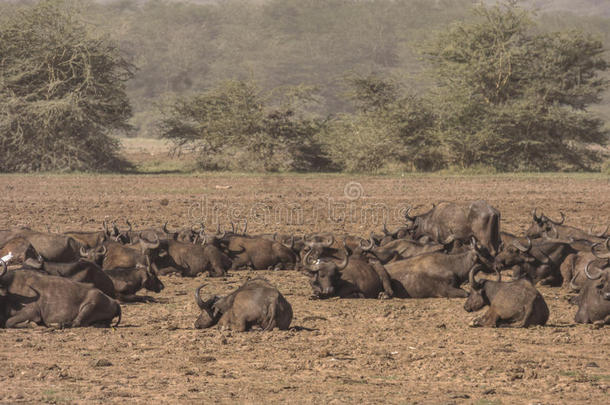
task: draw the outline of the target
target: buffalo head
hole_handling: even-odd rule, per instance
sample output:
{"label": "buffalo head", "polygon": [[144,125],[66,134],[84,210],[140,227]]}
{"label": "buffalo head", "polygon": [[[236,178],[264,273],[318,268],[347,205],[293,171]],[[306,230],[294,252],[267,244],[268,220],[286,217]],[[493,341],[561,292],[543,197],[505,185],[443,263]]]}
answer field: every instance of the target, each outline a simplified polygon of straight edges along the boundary
{"label": "buffalo head", "polygon": [[329,259],[319,259],[313,260],[311,256],[313,249],[310,249],[306,254],[303,263],[303,267],[310,280],[310,284],[313,290],[313,294],[321,298],[329,297],[335,295],[335,288],[337,280],[340,278],[340,273],[347,265],[349,261],[349,256],[347,251],[345,251],[345,256],[342,262],[338,263],[338,264]]}
{"label": "buffalo head", "polygon": [[195,300],[198,306],[201,310],[201,313],[197,319],[195,323],[195,328],[199,329],[203,329],[208,328],[217,324],[222,314],[220,312],[215,306],[221,297],[214,295],[210,295],[206,296],[202,299],[200,296],[200,290],[205,284],[198,287],[195,291]]}

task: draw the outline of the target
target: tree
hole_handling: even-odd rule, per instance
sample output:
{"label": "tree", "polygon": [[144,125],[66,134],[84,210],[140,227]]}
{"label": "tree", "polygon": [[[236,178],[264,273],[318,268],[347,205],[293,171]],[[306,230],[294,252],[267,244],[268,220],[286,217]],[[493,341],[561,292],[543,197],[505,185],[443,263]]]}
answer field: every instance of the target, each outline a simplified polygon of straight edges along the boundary
{"label": "tree", "polygon": [[396,81],[375,75],[361,76],[356,75],[346,79],[351,90],[348,94],[356,110],[355,114],[341,114],[328,125],[323,137],[324,149],[327,155],[344,170],[352,172],[377,172],[388,168],[394,171],[399,167],[405,170],[434,170],[441,167],[442,161],[438,141],[430,133],[436,121],[432,106],[425,100],[413,95],[405,94]]}
{"label": "tree", "polygon": [[0,149],[3,153],[0,163],[0,171],[77,170],[113,170],[125,168],[129,165],[117,156],[120,145],[119,141],[109,135],[111,131],[129,129],[127,121],[131,115],[131,108],[125,90],[125,83],[133,74],[133,67],[124,60],[115,44],[105,38],[95,36],[74,10],[61,1],[44,1],[34,6],[18,9],[13,15],[0,21]]}
{"label": "tree", "polygon": [[161,136],[172,141],[177,150],[189,149],[198,153],[201,167],[207,169],[249,170],[266,171],[291,170],[315,170],[326,163],[320,156],[319,147],[314,138],[323,123],[314,117],[306,117],[296,105],[297,101],[309,97],[310,91],[286,91],[294,96],[287,102],[272,106],[269,102],[271,96],[261,94],[253,83],[234,80],[230,80],[195,96],[178,98],[162,109],[162,118],[159,123]]}
{"label": "tree", "polygon": [[426,50],[439,87],[435,103],[438,107],[437,135],[444,145],[446,153],[451,163],[464,167],[480,164],[492,166],[501,170],[534,170],[589,169],[600,157],[588,146],[605,143],[606,137],[601,120],[587,112],[587,107],[600,101],[602,93],[607,87],[607,82],[599,75],[609,67],[603,56],[604,49],[601,41],[581,31],[572,31],[548,33],[537,31],[529,13],[512,3],[490,7],[481,6],[475,9],[476,21],[457,23],[438,35]]}

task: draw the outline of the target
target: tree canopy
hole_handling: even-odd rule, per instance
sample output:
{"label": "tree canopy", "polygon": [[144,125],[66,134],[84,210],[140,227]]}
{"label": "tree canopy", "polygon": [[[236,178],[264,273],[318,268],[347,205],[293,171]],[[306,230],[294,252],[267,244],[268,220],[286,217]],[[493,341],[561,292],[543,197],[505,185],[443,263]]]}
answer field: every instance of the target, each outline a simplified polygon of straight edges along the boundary
{"label": "tree canopy", "polygon": [[133,76],[133,68],[122,56],[115,43],[106,38],[94,35],[74,11],[61,2],[44,1],[32,7],[22,8],[0,21],[0,149],[3,153],[0,163],[0,171],[73,170],[114,170],[126,167],[127,163],[118,158],[119,141],[109,136],[109,130],[127,130],[131,111],[130,103],[125,90],[125,82]]}

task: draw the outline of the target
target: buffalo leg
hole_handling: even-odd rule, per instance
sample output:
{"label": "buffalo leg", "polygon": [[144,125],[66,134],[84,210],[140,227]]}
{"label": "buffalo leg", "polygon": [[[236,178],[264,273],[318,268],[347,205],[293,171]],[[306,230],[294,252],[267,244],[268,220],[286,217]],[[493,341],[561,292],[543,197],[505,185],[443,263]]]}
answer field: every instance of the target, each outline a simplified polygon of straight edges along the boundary
{"label": "buffalo leg", "polygon": [[5,324],[5,328],[12,328],[21,323],[27,321],[31,321],[39,324],[42,320],[40,314],[38,310],[35,306],[30,306],[22,309],[16,314],[8,319]]}
{"label": "buffalo leg", "polygon": [[469,296],[468,292],[460,288],[456,288],[451,286],[449,286],[447,290],[447,297],[450,298],[466,298]]}
{"label": "buffalo leg", "polygon": [[394,293],[391,284],[391,280],[384,266],[378,261],[371,262],[373,268],[382,282],[383,288],[385,292],[389,297],[393,297]]}
{"label": "buffalo leg", "polygon": [[499,315],[495,313],[495,311],[490,307],[487,312],[483,316],[476,318],[472,321],[472,326],[491,327],[496,327],[499,319]]}

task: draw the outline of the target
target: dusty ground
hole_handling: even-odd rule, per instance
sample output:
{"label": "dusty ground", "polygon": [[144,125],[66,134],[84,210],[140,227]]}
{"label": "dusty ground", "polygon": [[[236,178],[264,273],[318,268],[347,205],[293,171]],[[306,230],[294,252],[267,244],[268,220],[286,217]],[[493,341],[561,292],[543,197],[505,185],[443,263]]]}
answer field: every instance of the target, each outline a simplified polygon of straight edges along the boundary
{"label": "dusty ground", "polygon": [[[610,328],[598,329],[571,323],[576,309],[567,303],[568,294],[560,289],[540,288],[552,312],[548,325],[525,330],[468,328],[473,315],[464,312],[462,299],[309,301],[310,289],[305,277],[293,271],[257,272],[271,280],[292,304],[295,315],[291,331],[237,333],[192,329],[198,313],[192,294],[195,287],[205,281],[203,292],[228,292],[253,273],[243,271],[222,279],[163,277],[167,289],[156,295],[160,303],[123,306],[123,322],[116,330],[91,328],[64,330],[35,327],[19,330],[0,330],[0,403],[142,403],[283,402],[306,403],[545,403],[608,403],[610,384]],[[401,178],[322,176],[112,176],[0,176],[0,229],[21,224],[57,231],[72,229],[98,229],[104,217],[128,218],[139,227],[157,225],[168,219],[170,228],[202,220],[215,229],[217,219],[226,226],[229,219],[249,218],[249,232],[276,231],[301,233],[320,230],[345,231],[363,235],[379,227],[385,218],[391,226],[397,225],[404,205],[413,205],[415,213],[427,210],[431,202],[443,200],[462,201],[483,198],[502,212],[502,228],[517,233],[527,228],[533,206],[558,219],[560,210],[567,214],[567,223],[586,227],[610,223],[610,178],[597,176],[467,177],[420,176]]]}

